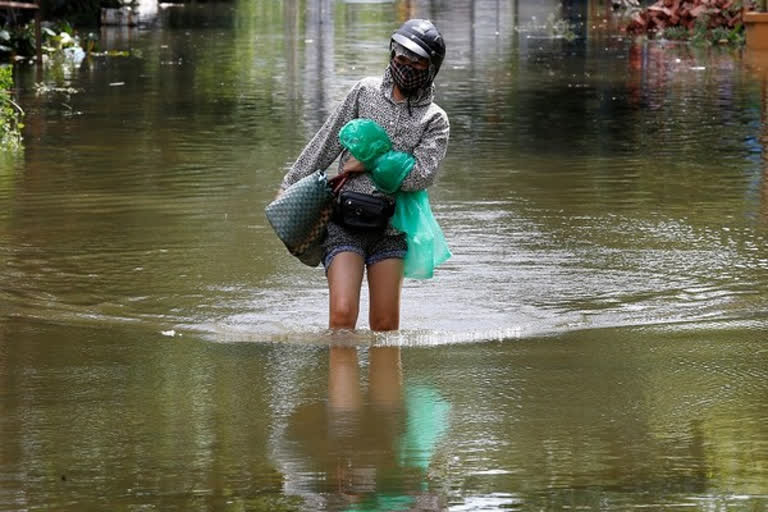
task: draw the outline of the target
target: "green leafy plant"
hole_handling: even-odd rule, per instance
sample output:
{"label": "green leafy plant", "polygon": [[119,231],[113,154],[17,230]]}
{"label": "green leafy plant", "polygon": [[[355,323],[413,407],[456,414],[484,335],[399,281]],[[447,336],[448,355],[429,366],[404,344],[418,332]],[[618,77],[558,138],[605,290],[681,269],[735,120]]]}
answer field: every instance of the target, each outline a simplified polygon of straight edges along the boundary
{"label": "green leafy plant", "polygon": [[11,46],[11,35],[8,30],[2,29],[4,30],[0,30],[0,51],[5,52],[9,52],[12,50]]}
{"label": "green leafy plant", "polygon": [[658,0],[651,6],[639,11],[629,22],[626,28],[628,33],[659,37],[670,40],[687,40],[694,45],[729,44],[739,44],[744,42],[742,16],[744,6],[748,9],[755,7],[755,2],[750,0],[745,3],[741,0],[694,0],[683,2],[673,2],[669,0]]}
{"label": "green leafy plant", "polygon": [[45,43],[43,50],[50,53],[67,48],[72,47],[79,46],[79,40],[77,36],[73,36],[71,33],[64,30],[57,33],[55,30],[47,27],[43,27],[43,32],[45,35]]}
{"label": "green leafy plant", "polygon": [[23,127],[22,121],[24,113],[20,106],[13,100],[12,96],[13,84],[13,68],[10,66],[0,66],[0,149],[4,152],[11,152],[20,150],[23,146],[21,131]]}
{"label": "green leafy plant", "polygon": [[689,36],[689,32],[685,27],[681,26],[671,26],[673,27],[668,27],[664,30],[663,35],[664,39],[681,41],[679,40],[687,40]]}
{"label": "green leafy plant", "polygon": [[[47,58],[45,62],[72,67],[78,66],[87,55],[86,50],[81,47],[80,38],[70,23],[66,21],[59,21],[54,23],[44,22],[41,28],[42,40],[41,48],[43,53]],[[26,25],[13,27],[0,31],[0,54],[6,53],[11,59],[23,57],[31,57],[36,54],[35,35],[35,20]],[[88,51],[97,51],[98,47],[95,35],[87,34],[85,42]]]}
{"label": "green leafy plant", "polygon": [[691,43],[698,45],[704,45],[711,44],[709,25],[709,16],[705,15],[701,15],[695,22],[692,35],[690,39]]}
{"label": "green leafy plant", "polygon": [[744,34],[740,27],[736,27],[732,29],[729,29],[725,27],[715,27],[711,33],[711,40],[713,43],[726,44],[739,44],[744,42]]}
{"label": "green leafy plant", "polygon": [[3,41],[0,52],[12,53],[17,55],[30,56],[35,54],[36,47],[35,28],[35,22],[33,21],[25,25],[7,27],[2,31],[8,33],[8,38]]}

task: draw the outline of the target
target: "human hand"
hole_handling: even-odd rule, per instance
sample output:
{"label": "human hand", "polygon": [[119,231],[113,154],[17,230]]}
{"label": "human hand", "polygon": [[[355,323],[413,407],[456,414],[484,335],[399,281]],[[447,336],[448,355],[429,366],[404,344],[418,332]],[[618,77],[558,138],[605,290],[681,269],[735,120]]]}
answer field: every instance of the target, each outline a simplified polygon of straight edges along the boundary
{"label": "human hand", "polygon": [[353,173],[365,172],[366,170],[362,163],[354,157],[350,157],[343,165],[342,172]]}

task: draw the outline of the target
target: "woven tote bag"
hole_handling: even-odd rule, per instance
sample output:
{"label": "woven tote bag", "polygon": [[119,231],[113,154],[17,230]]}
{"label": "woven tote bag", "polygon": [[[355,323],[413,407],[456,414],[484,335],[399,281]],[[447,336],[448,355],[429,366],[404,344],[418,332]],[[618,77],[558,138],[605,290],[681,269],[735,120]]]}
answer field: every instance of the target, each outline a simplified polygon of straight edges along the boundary
{"label": "woven tote bag", "polygon": [[267,219],[280,240],[284,243],[288,250],[303,263],[312,267],[318,266],[322,258],[322,243],[325,237],[327,225],[332,213],[332,199],[346,180],[346,174],[329,180],[323,171],[318,170],[290,186],[276,199],[267,205],[265,212]]}

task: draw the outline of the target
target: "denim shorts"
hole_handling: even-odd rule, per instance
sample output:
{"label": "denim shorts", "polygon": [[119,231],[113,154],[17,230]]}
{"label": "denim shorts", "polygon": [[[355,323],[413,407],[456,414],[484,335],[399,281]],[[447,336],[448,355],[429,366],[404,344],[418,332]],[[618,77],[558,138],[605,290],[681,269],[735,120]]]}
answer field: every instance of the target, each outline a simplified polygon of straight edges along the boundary
{"label": "denim shorts", "polygon": [[360,255],[364,259],[365,265],[369,266],[386,259],[404,259],[407,252],[407,242],[403,233],[393,234],[388,231],[359,231],[351,230],[332,221],[328,225],[327,236],[323,244],[324,253],[323,264],[327,272],[334,257],[341,252],[353,252]]}

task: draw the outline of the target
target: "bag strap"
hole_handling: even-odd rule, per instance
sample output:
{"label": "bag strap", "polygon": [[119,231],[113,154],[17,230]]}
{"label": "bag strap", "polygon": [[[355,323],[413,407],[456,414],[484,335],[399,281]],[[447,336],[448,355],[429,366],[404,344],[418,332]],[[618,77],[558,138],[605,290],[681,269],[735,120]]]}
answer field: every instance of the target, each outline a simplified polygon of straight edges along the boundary
{"label": "bag strap", "polygon": [[328,182],[332,190],[333,195],[336,196],[344,185],[350,176],[352,174],[348,172],[344,172],[330,179]]}

